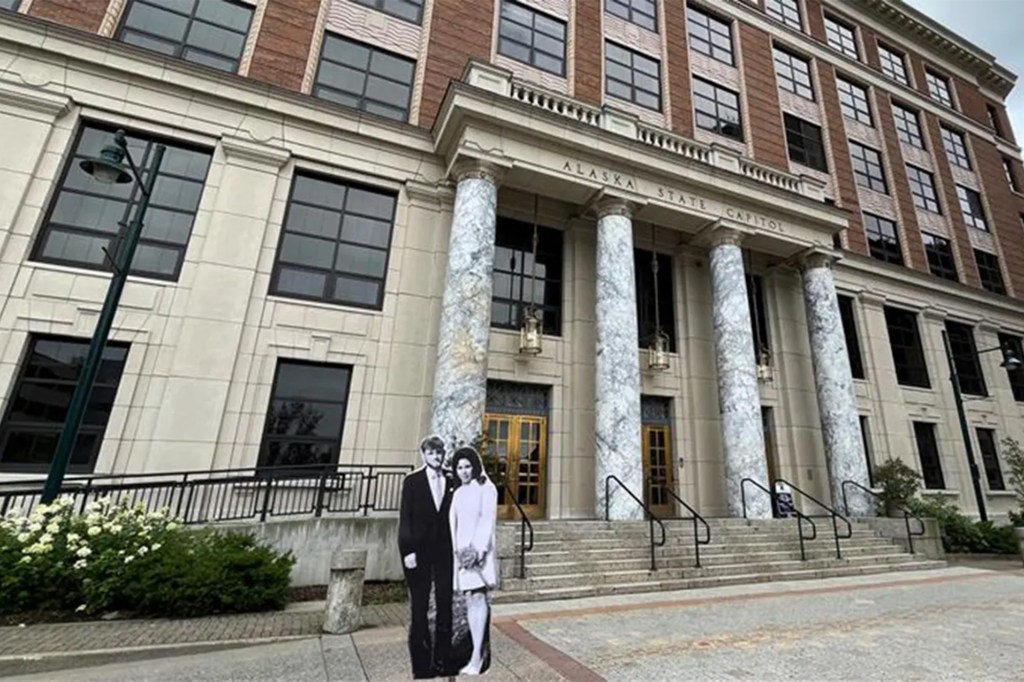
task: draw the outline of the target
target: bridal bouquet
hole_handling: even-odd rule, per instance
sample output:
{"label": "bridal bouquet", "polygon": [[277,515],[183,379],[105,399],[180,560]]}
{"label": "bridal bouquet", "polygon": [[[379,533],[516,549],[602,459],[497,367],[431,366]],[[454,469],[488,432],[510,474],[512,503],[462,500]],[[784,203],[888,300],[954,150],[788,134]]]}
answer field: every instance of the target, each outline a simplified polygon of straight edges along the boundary
{"label": "bridal bouquet", "polygon": [[483,567],[483,558],[479,557],[475,549],[471,547],[465,547],[458,550],[457,557],[460,568],[467,570],[477,568]]}

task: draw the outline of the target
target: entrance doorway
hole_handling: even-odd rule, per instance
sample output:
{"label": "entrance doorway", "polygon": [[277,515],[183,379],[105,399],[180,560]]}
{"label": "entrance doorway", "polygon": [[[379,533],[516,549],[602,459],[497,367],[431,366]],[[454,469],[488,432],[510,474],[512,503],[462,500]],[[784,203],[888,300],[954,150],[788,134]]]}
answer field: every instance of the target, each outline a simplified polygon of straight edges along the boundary
{"label": "entrance doorway", "polygon": [[[498,490],[498,518],[512,518],[518,516],[514,502],[518,503],[529,518],[540,519],[546,517],[548,434],[548,386],[492,380],[487,383],[487,405],[484,423],[484,434],[488,440],[487,447],[499,460],[499,473],[503,480],[494,482]],[[502,483],[509,485],[507,491]]]}
{"label": "entrance doorway", "polygon": [[641,400],[642,412],[642,445],[645,501],[650,507],[655,516],[661,518],[676,516],[676,506],[674,500],[668,491],[675,491],[675,469],[672,450],[671,425],[671,400],[666,398],[643,396]]}
{"label": "entrance doorway", "polygon": [[[768,482],[768,488],[775,491],[775,483],[779,475],[778,470],[778,458],[777,443],[775,431],[773,407],[762,407],[761,412]],[[773,515],[778,517],[778,512],[775,508],[774,499],[773,495]]]}

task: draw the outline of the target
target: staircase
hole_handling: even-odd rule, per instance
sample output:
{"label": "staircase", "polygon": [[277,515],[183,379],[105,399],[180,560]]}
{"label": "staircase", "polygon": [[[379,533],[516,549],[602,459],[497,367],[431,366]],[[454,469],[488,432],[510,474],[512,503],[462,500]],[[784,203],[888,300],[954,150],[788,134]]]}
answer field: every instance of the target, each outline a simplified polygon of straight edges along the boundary
{"label": "staircase", "polygon": [[[615,522],[570,520],[534,521],[534,549],[526,554],[526,579],[519,579],[519,522],[502,523],[499,527],[502,581],[500,590],[494,593],[494,602],[520,602],[695,588],[761,582],[832,577],[939,568],[946,563],[906,553],[891,540],[882,537],[865,524],[853,522],[853,537],[840,540],[842,558],[837,560],[835,540],[830,519],[815,519],[818,537],[805,542],[806,562],[801,559],[796,519],[747,520],[743,519],[709,519],[712,543],[700,547],[701,568],[695,568],[692,522],[684,520],[665,521],[666,544],[655,550],[657,570],[651,571],[649,531],[647,521]],[[660,540],[660,529],[655,525],[655,537]],[[805,522],[804,535],[812,534]],[[840,524],[840,534],[845,533],[845,525]]]}

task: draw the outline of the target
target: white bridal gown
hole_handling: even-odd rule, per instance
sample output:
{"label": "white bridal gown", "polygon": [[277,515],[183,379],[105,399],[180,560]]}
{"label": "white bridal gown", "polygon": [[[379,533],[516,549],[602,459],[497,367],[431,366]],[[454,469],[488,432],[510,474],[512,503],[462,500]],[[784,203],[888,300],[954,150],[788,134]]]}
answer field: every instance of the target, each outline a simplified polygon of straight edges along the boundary
{"label": "white bridal gown", "polygon": [[[497,581],[495,530],[497,495],[495,486],[486,477],[483,484],[474,480],[455,489],[450,508],[450,523],[454,554],[453,588],[462,591],[496,587]],[[461,568],[458,559],[459,551],[467,547],[487,551],[482,566],[469,569]]]}

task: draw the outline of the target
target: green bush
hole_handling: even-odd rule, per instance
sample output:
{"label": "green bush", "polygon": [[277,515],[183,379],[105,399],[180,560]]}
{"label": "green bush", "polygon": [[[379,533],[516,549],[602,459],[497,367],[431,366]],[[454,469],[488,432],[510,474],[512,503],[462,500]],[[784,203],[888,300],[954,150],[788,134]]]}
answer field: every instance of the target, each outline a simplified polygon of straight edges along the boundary
{"label": "green bush", "polygon": [[903,461],[890,458],[875,469],[874,480],[876,487],[881,489],[877,512],[881,516],[896,516],[900,507],[906,506],[917,494],[920,487],[921,475],[907,465]]}
{"label": "green bush", "polygon": [[14,513],[0,523],[0,614],[34,611],[74,611],[90,613],[119,610],[149,615],[190,616],[280,608],[284,604],[294,559],[290,553],[282,555],[262,545],[250,534],[221,534],[211,530],[189,531],[164,512],[148,513],[142,508],[116,504],[108,499],[89,504],[83,514],[75,514],[71,498],[62,498],[52,505],[39,505],[28,518]]}
{"label": "green bush", "polygon": [[916,497],[908,501],[908,509],[922,518],[933,518],[938,522],[945,551],[951,553],[977,553],[1016,554],[1019,550],[1013,526],[997,526],[991,522],[976,522],[966,516],[946,498],[940,496],[934,499],[922,500]]}
{"label": "green bush", "polygon": [[1024,527],[1024,450],[1018,442],[1011,438],[1007,438],[1002,441],[1004,458],[1007,464],[1009,472],[1009,482],[1015,494],[1019,510],[1010,510],[1009,515],[1011,524],[1018,527]]}

